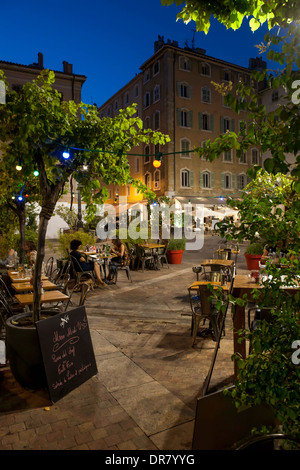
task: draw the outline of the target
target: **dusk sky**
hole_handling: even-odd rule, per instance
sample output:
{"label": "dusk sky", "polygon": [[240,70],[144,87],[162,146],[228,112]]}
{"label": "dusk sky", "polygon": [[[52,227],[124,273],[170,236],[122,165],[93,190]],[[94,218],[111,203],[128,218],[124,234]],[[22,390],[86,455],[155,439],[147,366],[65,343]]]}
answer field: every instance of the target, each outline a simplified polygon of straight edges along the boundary
{"label": "dusk sky", "polygon": [[154,52],[154,43],[160,34],[166,39],[177,40],[179,46],[192,45],[193,35],[195,47],[206,49],[207,55],[222,59],[248,68],[249,58],[258,56],[259,52],[255,45],[260,44],[267,29],[261,27],[257,33],[252,33],[245,19],[241,30],[235,32],[224,27],[214,20],[208,35],[196,32],[194,36],[195,25],[192,21],[186,26],[181,20],[176,22],[176,15],[180,8],[175,6],[163,7],[160,0],[145,1],[141,0],[111,0],[107,1],[87,0],[83,2],[75,0],[53,0],[48,3],[37,0],[14,0],[2,0],[0,13],[1,17],[1,33],[0,60],[8,61],[28,65],[37,61],[38,51],[44,54],[44,68],[62,71],[64,60],[73,64],[73,72],[88,76],[82,91],[82,101],[91,104],[95,103],[100,106],[138,73],[140,67]]}

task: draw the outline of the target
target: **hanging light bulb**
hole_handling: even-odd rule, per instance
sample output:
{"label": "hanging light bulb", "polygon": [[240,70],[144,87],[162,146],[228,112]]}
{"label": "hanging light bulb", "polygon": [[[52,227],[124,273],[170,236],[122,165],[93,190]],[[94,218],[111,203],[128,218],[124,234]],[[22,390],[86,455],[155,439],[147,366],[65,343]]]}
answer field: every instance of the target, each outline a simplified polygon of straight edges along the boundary
{"label": "hanging light bulb", "polygon": [[20,158],[17,165],[16,164],[16,169],[17,171],[21,171],[22,170],[22,166]]}
{"label": "hanging light bulb", "polygon": [[23,196],[21,195],[19,195],[17,199],[19,200],[17,201],[23,201]]}
{"label": "hanging light bulb", "polygon": [[39,176],[39,172],[36,168],[33,173],[35,177],[36,175],[36,177]]}
{"label": "hanging light bulb", "polygon": [[63,158],[65,159],[69,159],[70,157],[70,152],[67,150],[69,149],[65,150],[62,154]]}
{"label": "hanging light bulb", "polygon": [[159,168],[161,165],[162,154],[163,155],[161,152],[158,152],[155,157],[154,162],[153,160],[153,165],[155,168]]}

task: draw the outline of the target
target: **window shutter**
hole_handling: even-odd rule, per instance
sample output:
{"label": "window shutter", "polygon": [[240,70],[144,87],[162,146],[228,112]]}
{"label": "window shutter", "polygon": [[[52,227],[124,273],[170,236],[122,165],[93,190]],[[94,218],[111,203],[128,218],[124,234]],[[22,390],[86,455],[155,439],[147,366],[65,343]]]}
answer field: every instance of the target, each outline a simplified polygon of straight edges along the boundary
{"label": "window shutter", "polygon": [[214,129],[214,116],[212,113],[210,116],[210,130],[213,131]]}
{"label": "window shutter", "polygon": [[210,177],[211,188],[214,188],[214,174],[215,173],[211,172]]}
{"label": "window shutter", "polygon": [[188,121],[187,123],[188,127],[193,127],[193,111],[189,111],[188,114]]}
{"label": "window shutter", "polygon": [[203,172],[200,171],[199,174],[199,184],[200,188],[203,188]]}
{"label": "window shutter", "polygon": [[237,175],[237,189],[241,189],[241,175]]}
{"label": "window shutter", "polygon": [[193,171],[190,170],[189,173],[189,179],[190,187],[193,187],[194,185],[194,175]]}
{"label": "window shutter", "polygon": [[224,173],[221,173],[221,188],[224,189],[225,187],[225,177]]}
{"label": "window shutter", "polygon": [[190,85],[188,88],[188,98],[192,98],[193,92],[193,87]]}
{"label": "window shutter", "polygon": [[203,113],[199,112],[199,129],[203,129]]}
{"label": "window shutter", "polygon": [[232,174],[231,177],[231,185],[232,189],[235,189],[235,174]]}
{"label": "window shutter", "polygon": [[235,121],[233,118],[231,121],[231,131],[233,131],[234,133],[235,129]]}
{"label": "window shutter", "polygon": [[178,108],[177,111],[177,125],[180,126],[181,124],[181,109]]}
{"label": "window shutter", "polygon": [[224,118],[222,115],[220,118],[220,132],[223,133],[224,133]]}
{"label": "window shutter", "polygon": [[180,96],[181,96],[181,82],[177,82],[176,84],[177,88],[177,95]]}

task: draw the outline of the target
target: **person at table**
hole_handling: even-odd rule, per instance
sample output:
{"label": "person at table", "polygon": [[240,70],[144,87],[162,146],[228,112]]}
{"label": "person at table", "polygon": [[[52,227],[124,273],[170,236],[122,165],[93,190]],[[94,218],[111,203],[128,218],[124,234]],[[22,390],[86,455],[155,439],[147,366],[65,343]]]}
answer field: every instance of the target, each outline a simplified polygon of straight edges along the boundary
{"label": "person at table", "polygon": [[15,251],[13,250],[15,249],[10,249],[10,250],[6,259],[5,260],[1,260],[0,258],[0,266],[3,266],[10,265],[13,259]]}
{"label": "person at table", "polygon": [[75,239],[70,242],[70,248],[71,250],[70,255],[77,260],[79,264],[83,271],[93,271],[96,277],[96,285],[106,287],[106,285],[102,279],[101,276],[100,270],[100,266],[92,261],[87,262],[86,258],[84,257],[82,253],[78,251],[79,247],[83,244],[80,240]]}
{"label": "person at table", "polygon": [[278,256],[278,252],[279,252],[286,257],[289,251],[284,248],[284,243],[283,241],[279,241],[276,245],[273,246],[269,245],[264,246],[264,248],[261,260],[264,262],[275,254],[276,254],[276,259]]}
{"label": "person at table", "polygon": [[115,276],[117,268],[121,266],[127,265],[129,260],[128,255],[128,253],[125,245],[117,236],[116,238],[112,240],[113,246],[112,253],[113,257],[110,262],[109,270],[109,274],[107,279],[108,283],[113,283],[114,281]]}
{"label": "person at table", "polygon": [[37,255],[37,251],[35,243],[33,241],[29,240],[30,241],[26,241],[25,246],[25,250],[28,262],[28,264],[31,268],[35,264]]}

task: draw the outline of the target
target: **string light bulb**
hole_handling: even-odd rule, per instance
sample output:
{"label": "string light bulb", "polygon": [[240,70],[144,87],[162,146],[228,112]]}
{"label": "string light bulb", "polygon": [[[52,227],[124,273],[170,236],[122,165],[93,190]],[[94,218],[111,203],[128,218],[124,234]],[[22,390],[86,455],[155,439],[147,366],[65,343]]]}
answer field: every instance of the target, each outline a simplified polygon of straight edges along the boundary
{"label": "string light bulb", "polygon": [[65,159],[69,159],[70,157],[70,152],[67,150],[65,150],[62,154],[63,158]]}

